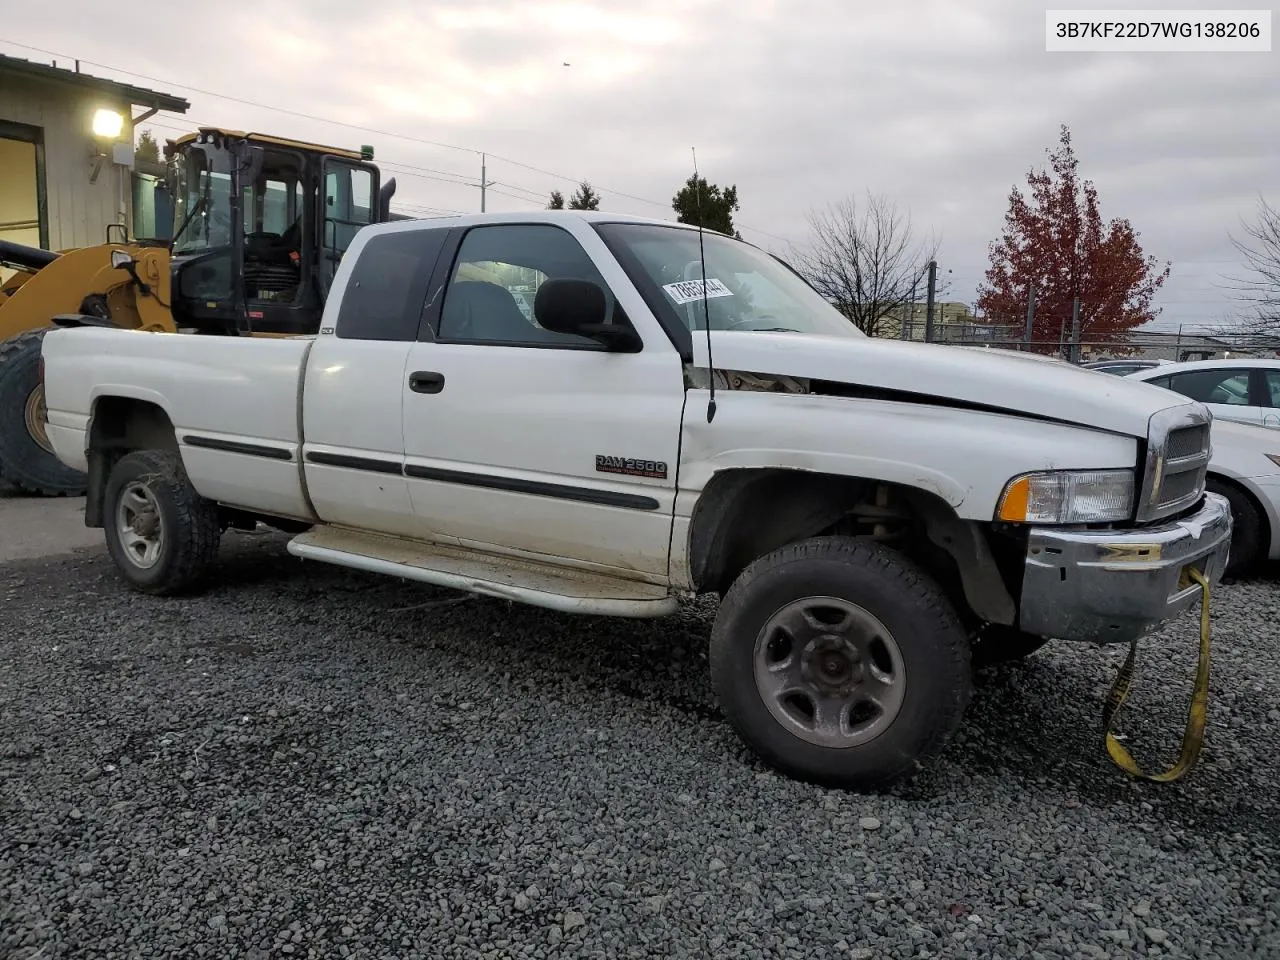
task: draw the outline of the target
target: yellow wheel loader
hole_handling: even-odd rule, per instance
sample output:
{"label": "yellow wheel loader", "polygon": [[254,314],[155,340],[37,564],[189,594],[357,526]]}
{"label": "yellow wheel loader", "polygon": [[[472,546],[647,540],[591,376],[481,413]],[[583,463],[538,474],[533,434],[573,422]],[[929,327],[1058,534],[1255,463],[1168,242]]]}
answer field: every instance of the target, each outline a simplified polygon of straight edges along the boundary
{"label": "yellow wheel loader", "polygon": [[369,147],[358,152],[240,131],[206,127],[165,145],[175,229],[168,243],[121,240],[83,248],[58,253],[0,241],[0,265],[17,271],[0,286],[0,482],[29,492],[47,495],[81,495],[88,479],[57,460],[48,441],[39,368],[42,338],[54,323],[100,324],[160,332],[214,335],[281,336],[315,333],[340,259],[361,226],[394,218],[389,208],[396,181],[382,184]]}

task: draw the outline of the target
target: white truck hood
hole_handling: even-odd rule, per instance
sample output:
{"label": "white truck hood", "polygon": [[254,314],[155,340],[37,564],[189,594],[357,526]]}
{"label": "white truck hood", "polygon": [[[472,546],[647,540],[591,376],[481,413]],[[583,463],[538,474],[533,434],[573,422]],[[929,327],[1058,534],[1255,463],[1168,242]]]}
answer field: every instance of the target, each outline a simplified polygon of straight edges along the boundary
{"label": "white truck hood", "polygon": [[[915,394],[920,401],[958,402],[1092,427],[1140,438],[1146,437],[1151,416],[1162,409],[1194,403],[1165,389],[1141,382],[1017,352],[871,338],[779,333],[711,331],[712,352],[716,369],[823,381]],[[695,366],[707,367],[706,331],[695,331],[693,338]]]}

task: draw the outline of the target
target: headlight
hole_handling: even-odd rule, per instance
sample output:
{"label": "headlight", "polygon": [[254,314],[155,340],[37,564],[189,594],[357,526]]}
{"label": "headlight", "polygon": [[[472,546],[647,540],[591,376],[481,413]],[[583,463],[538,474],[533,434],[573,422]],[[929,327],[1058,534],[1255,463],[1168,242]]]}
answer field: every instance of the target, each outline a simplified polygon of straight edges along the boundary
{"label": "headlight", "polygon": [[1023,523],[1066,524],[1107,522],[1127,519],[1131,514],[1134,497],[1134,477],[1132,469],[1083,471],[1050,471],[1027,474],[1015,478],[1007,484],[998,505],[997,516],[1000,520]]}

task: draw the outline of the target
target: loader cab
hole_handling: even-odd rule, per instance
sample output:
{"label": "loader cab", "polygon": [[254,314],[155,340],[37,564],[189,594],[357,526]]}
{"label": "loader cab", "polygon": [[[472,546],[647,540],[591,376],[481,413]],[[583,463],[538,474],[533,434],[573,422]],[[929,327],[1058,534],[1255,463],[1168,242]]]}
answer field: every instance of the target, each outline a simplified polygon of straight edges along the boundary
{"label": "loader cab", "polygon": [[394,180],[381,188],[378,168],[370,162],[372,149],[359,153],[255,134],[203,128],[200,132],[169,143],[165,149],[174,204],[174,232],[171,243],[173,313],[177,325],[206,333],[274,335],[308,334],[317,332],[327,294],[340,260],[360,227],[386,219]]}

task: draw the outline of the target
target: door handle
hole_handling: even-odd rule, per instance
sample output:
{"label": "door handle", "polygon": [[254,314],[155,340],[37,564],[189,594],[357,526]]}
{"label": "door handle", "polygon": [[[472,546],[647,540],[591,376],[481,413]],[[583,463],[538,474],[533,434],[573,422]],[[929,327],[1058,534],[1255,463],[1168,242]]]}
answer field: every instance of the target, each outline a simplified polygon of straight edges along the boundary
{"label": "door handle", "polygon": [[441,373],[429,371],[418,371],[410,374],[408,382],[410,389],[415,392],[432,394],[441,392],[444,386],[445,378]]}

